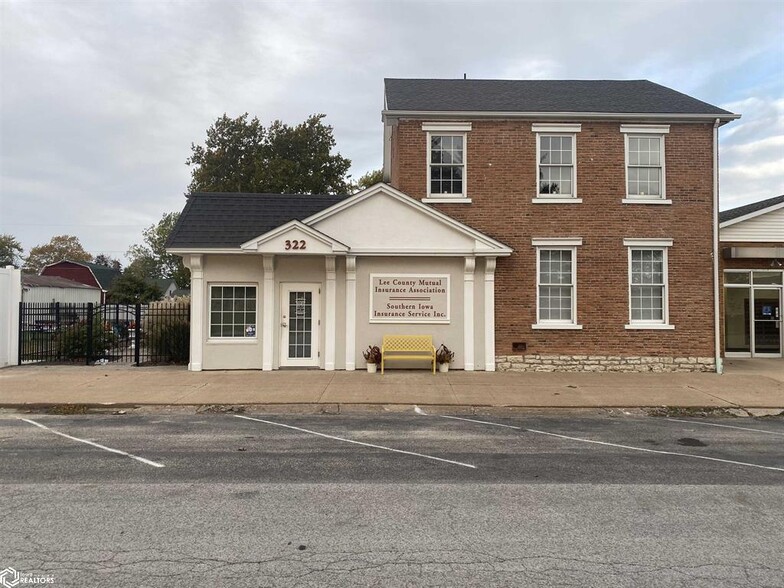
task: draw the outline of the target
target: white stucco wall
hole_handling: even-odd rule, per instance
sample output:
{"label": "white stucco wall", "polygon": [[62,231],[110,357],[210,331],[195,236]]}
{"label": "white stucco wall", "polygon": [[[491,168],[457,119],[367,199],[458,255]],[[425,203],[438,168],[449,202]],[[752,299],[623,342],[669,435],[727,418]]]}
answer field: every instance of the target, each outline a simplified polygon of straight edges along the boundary
{"label": "white stucco wall", "polygon": [[[203,369],[211,370],[218,369],[262,369],[261,342],[261,310],[263,302],[263,269],[261,256],[227,255],[204,255],[204,273],[203,292],[205,304],[202,314],[205,327],[203,337]],[[230,285],[228,284],[253,285],[257,287],[257,338],[211,339],[209,335],[210,328],[209,313],[210,302],[209,293],[209,285]]]}

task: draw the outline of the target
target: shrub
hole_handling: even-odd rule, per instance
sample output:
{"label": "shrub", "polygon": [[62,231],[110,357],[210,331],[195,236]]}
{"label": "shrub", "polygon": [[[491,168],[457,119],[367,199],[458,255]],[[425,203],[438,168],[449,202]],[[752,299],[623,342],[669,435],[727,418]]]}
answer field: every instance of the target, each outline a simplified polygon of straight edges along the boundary
{"label": "shrub", "polygon": [[[87,358],[88,348],[88,323],[85,319],[75,324],[65,327],[56,335],[58,355],[60,358],[74,360]],[[102,357],[117,345],[117,338],[110,326],[96,317],[92,322],[91,359]]]}
{"label": "shrub", "polygon": [[190,327],[189,308],[187,304],[166,302],[150,303],[148,310],[148,315],[142,322],[142,329],[141,334],[145,345],[153,361],[159,363],[187,363],[189,359],[190,341]]}

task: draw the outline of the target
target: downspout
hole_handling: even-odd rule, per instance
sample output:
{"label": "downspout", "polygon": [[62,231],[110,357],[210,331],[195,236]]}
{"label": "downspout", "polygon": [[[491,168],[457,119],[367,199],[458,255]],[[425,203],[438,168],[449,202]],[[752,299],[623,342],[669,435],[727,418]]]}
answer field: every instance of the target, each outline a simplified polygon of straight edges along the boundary
{"label": "downspout", "polygon": [[719,208],[718,135],[718,131],[720,123],[720,119],[716,118],[714,123],[713,130],[713,256],[714,290],[714,328],[715,368],[717,374],[723,374],[723,369],[721,351],[721,332],[720,309],[720,300],[719,296],[720,292],[719,257],[719,233],[718,212]]}

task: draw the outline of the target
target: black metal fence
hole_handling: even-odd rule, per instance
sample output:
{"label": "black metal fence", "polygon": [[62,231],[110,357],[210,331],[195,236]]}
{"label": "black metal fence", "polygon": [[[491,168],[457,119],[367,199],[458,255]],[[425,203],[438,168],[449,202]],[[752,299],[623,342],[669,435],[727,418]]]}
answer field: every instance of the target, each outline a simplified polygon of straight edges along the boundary
{"label": "black metal fence", "polygon": [[19,340],[19,365],[30,363],[79,363],[88,364],[118,362],[140,365],[188,363],[189,357],[190,321],[190,304],[180,302],[156,302],[136,305],[112,304],[20,303]]}

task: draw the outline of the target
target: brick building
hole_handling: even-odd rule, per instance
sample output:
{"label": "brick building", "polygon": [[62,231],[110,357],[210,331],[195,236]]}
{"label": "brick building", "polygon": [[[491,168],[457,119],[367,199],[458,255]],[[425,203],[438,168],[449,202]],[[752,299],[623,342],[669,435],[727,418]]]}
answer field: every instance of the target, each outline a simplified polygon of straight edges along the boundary
{"label": "brick building", "polygon": [[[717,369],[720,342],[717,213],[717,129],[739,116],[648,81],[385,80],[384,129],[384,182],[351,197],[280,195],[192,195],[168,244],[169,251],[180,254],[193,272],[193,323],[191,369],[260,368],[305,365],[349,370],[363,364],[361,350],[388,333],[430,334],[456,351],[455,367],[471,370],[707,371]],[[422,279],[424,287],[405,290]]]}

